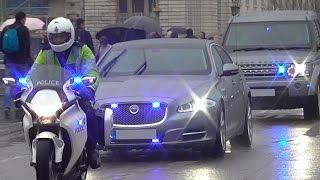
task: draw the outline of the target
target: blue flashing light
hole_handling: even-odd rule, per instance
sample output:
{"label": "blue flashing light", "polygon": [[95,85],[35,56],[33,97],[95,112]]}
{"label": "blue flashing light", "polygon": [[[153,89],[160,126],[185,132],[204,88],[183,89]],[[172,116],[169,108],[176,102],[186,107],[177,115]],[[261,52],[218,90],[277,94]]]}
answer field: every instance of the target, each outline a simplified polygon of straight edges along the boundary
{"label": "blue flashing light", "polygon": [[78,125],[83,126],[84,125],[84,121],[85,120],[81,119],[79,120],[78,121]]}
{"label": "blue flashing light", "polygon": [[160,106],[160,102],[153,102],[152,105],[153,108],[159,108]]}
{"label": "blue flashing light", "polygon": [[308,89],[311,85],[310,82],[309,84],[307,84]]}
{"label": "blue flashing light", "polygon": [[22,77],[20,78],[19,79],[19,83],[23,85],[27,85],[27,78]]}
{"label": "blue flashing light", "polygon": [[159,143],[161,141],[158,139],[152,139],[152,143]]}
{"label": "blue flashing light", "polygon": [[278,71],[277,74],[280,75],[285,75],[285,74],[287,70],[287,69],[285,64],[280,64],[276,67],[278,67]]}
{"label": "blue flashing light", "polygon": [[110,139],[114,139],[113,135],[110,135],[109,137]]}
{"label": "blue flashing light", "polygon": [[118,108],[118,104],[114,103],[112,104],[111,105],[112,110],[113,109]]}
{"label": "blue flashing light", "polygon": [[266,31],[269,32],[273,31],[272,30],[272,28],[270,27],[266,27]]}
{"label": "blue flashing light", "polygon": [[80,77],[75,77],[74,79],[74,83],[78,84],[82,83],[82,78]]}

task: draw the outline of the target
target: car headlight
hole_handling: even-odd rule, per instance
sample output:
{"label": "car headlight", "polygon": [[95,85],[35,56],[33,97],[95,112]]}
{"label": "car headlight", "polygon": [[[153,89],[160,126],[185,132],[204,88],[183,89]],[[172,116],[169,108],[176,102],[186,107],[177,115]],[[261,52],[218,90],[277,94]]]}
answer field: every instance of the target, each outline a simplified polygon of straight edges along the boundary
{"label": "car headlight", "polygon": [[178,112],[180,113],[193,112],[202,111],[206,111],[208,108],[216,106],[216,102],[212,100],[208,99],[198,99],[188,103],[187,103],[178,107]]}
{"label": "car headlight", "polygon": [[291,67],[290,65],[287,72],[290,77],[305,76],[309,76],[309,72],[306,64],[304,63],[300,64],[294,63],[296,64],[292,64]]}

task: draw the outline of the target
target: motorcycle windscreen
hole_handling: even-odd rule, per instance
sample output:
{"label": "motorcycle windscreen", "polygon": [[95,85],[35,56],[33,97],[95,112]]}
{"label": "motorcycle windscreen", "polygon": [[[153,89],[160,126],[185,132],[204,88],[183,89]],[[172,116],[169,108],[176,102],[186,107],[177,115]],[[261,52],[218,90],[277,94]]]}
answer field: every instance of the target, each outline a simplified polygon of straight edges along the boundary
{"label": "motorcycle windscreen", "polygon": [[[63,88],[66,83],[72,76],[73,78],[74,71],[71,69],[62,68],[60,65],[34,65],[31,70],[28,74],[27,80],[29,85],[32,89],[32,94],[31,92],[28,98],[29,102],[30,102],[39,91],[46,90],[52,90],[56,92],[61,100],[61,101],[65,102],[69,100],[67,98]],[[48,95],[47,98],[48,99],[50,95]]]}

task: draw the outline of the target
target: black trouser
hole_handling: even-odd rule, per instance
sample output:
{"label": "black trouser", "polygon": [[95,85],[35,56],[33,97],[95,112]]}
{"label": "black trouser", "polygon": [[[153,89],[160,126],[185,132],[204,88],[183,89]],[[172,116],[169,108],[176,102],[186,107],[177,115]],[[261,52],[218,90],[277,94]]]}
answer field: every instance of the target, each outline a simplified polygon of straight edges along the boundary
{"label": "black trouser", "polygon": [[88,137],[86,145],[87,150],[90,151],[94,150],[96,147],[98,136],[98,124],[96,116],[95,118],[95,113],[93,108],[90,102],[86,100],[81,99],[79,102],[80,106],[85,113],[87,117],[87,127]]}

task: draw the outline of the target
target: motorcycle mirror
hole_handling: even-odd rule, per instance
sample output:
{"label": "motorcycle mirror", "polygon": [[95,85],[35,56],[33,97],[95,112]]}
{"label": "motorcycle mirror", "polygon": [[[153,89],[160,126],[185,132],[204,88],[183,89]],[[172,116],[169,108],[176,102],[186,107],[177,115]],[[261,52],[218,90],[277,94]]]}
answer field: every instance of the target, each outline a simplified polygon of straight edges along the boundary
{"label": "motorcycle mirror", "polygon": [[93,85],[96,81],[96,77],[84,77],[83,76],[82,81],[85,86],[89,86]]}
{"label": "motorcycle mirror", "polygon": [[16,82],[14,78],[2,78],[2,80],[6,86],[12,87],[12,86],[16,85]]}

